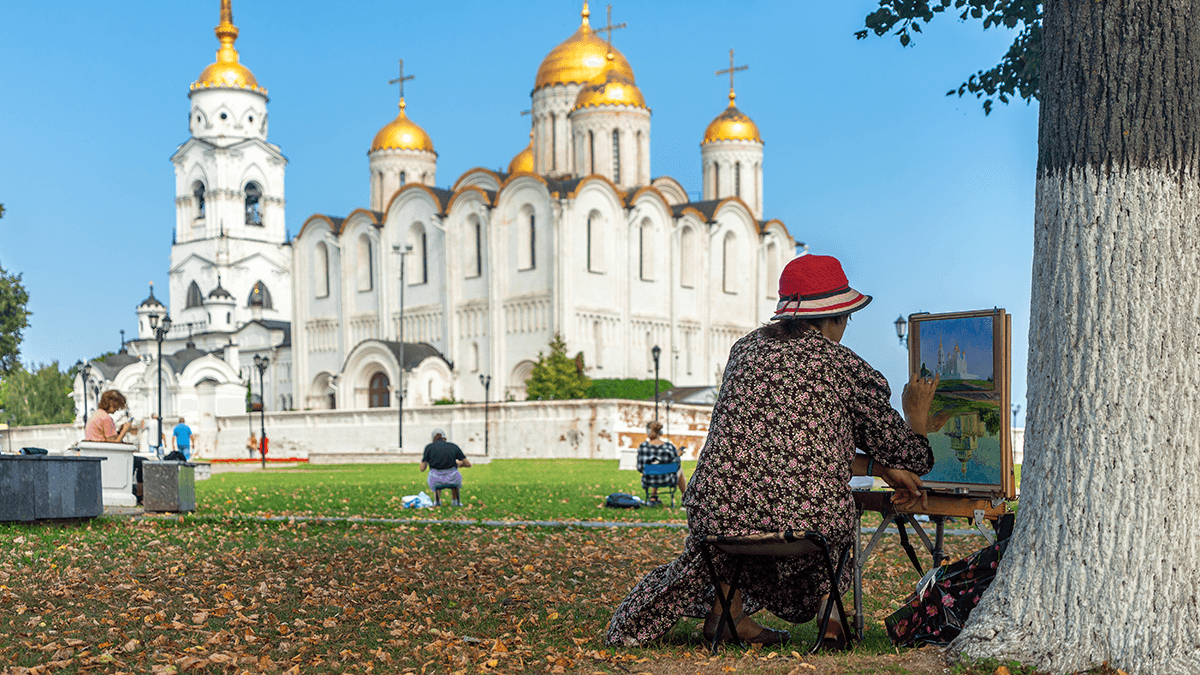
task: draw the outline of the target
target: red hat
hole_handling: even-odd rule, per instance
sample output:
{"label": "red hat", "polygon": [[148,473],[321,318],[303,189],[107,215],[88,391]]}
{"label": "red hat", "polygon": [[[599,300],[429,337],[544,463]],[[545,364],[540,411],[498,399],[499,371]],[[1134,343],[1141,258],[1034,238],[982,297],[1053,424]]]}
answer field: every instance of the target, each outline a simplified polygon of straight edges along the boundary
{"label": "red hat", "polygon": [[832,256],[806,255],[794,259],[784,268],[779,281],[779,300],[773,320],[793,318],[823,318],[852,313],[866,306],[873,299],[850,288],[840,262]]}

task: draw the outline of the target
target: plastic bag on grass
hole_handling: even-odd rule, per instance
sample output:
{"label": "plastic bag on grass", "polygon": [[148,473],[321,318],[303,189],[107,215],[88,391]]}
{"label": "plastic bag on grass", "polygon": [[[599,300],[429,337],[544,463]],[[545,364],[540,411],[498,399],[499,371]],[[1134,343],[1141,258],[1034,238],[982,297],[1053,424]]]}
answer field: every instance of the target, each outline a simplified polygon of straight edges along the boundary
{"label": "plastic bag on grass", "polygon": [[422,490],[418,495],[410,495],[402,497],[402,504],[404,508],[426,508],[434,506],[433,499]]}

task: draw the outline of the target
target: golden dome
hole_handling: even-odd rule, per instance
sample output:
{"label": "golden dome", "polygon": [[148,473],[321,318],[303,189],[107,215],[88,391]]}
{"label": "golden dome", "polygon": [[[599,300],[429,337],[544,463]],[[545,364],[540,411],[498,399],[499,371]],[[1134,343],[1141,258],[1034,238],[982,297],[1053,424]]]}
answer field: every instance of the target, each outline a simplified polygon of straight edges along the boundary
{"label": "golden dome", "polygon": [[416,150],[435,152],[431,138],[423,129],[407,118],[405,110],[406,104],[402,98],[399,105],[400,111],[397,117],[378,132],[374,138],[370,152],[387,149]]}
{"label": "golden dome", "polygon": [[[569,38],[557,46],[545,57],[538,70],[535,83],[535,91],[551,85],[573,83],[587,83],[606,69],[606,55],[610,53],[610,44],[601,38],[591,29],[588,17],[590,13],[585,2],[582,14],[582,23],[578,30]],[[634,74],[628,62],[620,52],[612,49],[614,57],[614,68],[633,83]]]}
{"label": "golden dome", "polygon": [[734,102],[735,94],[730,91],[730,102],[728,107],[710,123],[706,129],[702,145],[709,143],[723,141],[751,141],[759,143],[763,143],[757,126],[751,119],[737,108]]}
{"label": "golden dome", "polygon": [[221,45],[216,54],[216,62],[205,68],[197,80],[189,86],[192,91],[210,88],[226,88],[250,90],[266,95],[267,90],[259,85],[256,79],[249,69],[239,63],[239,55],[234,45],[239,33],[238,29],[233,25],[231,4],[231,0],[221,0],[220,21],[214,31]]}
{"label": "golden dome", "polygon": [[529,173],[534,173],[534,163],[532,133],[529,145],[512,159],[508,166],[508,173],[511,174],[520,172]]}
{"label": "golden dome", "polygon": [[615,64],[614,54],[610,53],[606,56],[610,65],[583,86],[577,95],[573,111],[583,108],[612,105],[623,105],[646,108],[644,97],[635,84],[632,77],[627,77]]}

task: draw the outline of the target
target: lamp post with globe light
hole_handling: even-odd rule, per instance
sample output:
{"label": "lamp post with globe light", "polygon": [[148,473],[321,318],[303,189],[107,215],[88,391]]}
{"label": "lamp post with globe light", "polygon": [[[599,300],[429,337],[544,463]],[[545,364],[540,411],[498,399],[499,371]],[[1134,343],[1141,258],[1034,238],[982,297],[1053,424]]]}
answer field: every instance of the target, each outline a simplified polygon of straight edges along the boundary
{"label": "lamp post with globe light", "polygon": [[481,384],[485,387],[485,456],[489,455],[489,407],[491,375],[481,375],[479,376]]}
{"label": "lamp post with globe light", "polygon": [[655,370],[655,421],[659,420],[659,365],[661,352],[661,348],[657,345],[654,345],[651,351],[653,357]]}
{"label": "lamp post with globe light", "polygon": [[895,328],[900,344],[907,346],[907,341],[906,337],[907,329],[907,322],[903,316],[898,316],[894,323]]}
{"label": "lamp post with globe light", "polygon": [[259,448],[262,468],[265,468],[265,459],[268,449],[268,445],[267,436],[265,430],[265,400],[264,375],[269,363],[269,357],[258,355],[254,355],[254,364],[260,376],[260,423],[261,427],[260,444]]}
{"label": "lamp post with globe light", "polygon": [[162,387],[162,344],[170,330],[172,323],[168,313],[161,317],[156,313],[151,313],[149,317],[150,326],[154,331],[155,339],[157,343],[157,385],[158,439],[163,439]]}

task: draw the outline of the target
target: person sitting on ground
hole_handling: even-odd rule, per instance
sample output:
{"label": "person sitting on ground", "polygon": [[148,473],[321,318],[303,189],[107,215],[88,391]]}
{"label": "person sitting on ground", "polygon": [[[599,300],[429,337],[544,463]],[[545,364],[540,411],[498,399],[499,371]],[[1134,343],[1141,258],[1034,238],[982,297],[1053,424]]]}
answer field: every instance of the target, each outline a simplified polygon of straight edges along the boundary
{"label": "person sitting on ground", "polygon": [[[872,300],[850,287],[839,262],[830,256],[807,255],[792,260],[781,273],[778,304],[771,322],[739,339],[732,347],[705,443],[682,501],[688,513],[688,537],[679,558],[648,573],[628,594],[609,621],[606,645],[641,646],[664,635],[682,615],[702,619],[705,639],[715,640],[720,618],[716,587],[700,552],[705,536],[739,536],[790,531],[822,533],[836,561],[852,546],[856,524],[854,503],[848,484],[851,475],[877,475],[894,488],[893,503],[899,511],[918,511],[925,499],[920,477],[932,468],[934,459],[928,439],[929,411],[938,380],[912,376],[901,398],[908,423],[890,405],[890,390],[884,377],[850,349],[840,344],[851,315]],[[744,568],[730,602],[732,624],[721,637],[775,645],[788,639],[788,633],[760,626],[752,615],[763,608],[791,624],[811,621],[832,592],[841,594],[851,581],[849,565],[831,589],[823,554],[789,557],[758,557]],[[823,636],[827,649],[847,643],[836,610]],[[728,576],[736,563],[732,556],[713,550],[713,565]]]}
{"label": "person sitting on ground", "polygon": [[[656,420],[647,424],[648,438],[639,445],[637,456],[637,470],[642,473],[646,465],[663,464],[671,464],[679,460],[683,452],[662,436],[663,424]],[[641,481],[643,489],[649,489],[650,506],[661,505],[658,495],[658,488],[677,485],[681,493],[686,489],[686,479],[681,468],[678,472],[672,474],[654,475],[642,474]]]}
{"label": "person sitting on ground", "polygon": [[194,438],[192,431],[186,423],[184,418],[180,416],[177,426],[172,430],[174,450],[183,455],[183,459],[186,461],[190,460],[191,454],[191,449]]}
{"label": "person sitting on ground", "polygon": [[433,429],[432,442],[425,447],[420,466],[421,473],[429,468],[428,485],[435,494],[436,505],[441,506],[440,495],[437,490],[437,486],[452,485],[452,506],[462,506],[460,499],[460,488],[462,484],[462,478],[459,468],[471,467],[471,463],[465,456],[460,447],[447,441],[444,432],[440,429]]}
{"label": "person sitting on ground", "polygon": [[112,414],[126,407],[126,398],[118,390],[107,390],[101,395],[97,410],[89,420],[85,432],[85,441],[117,443],[124,442],[124,437],[131,429],[134,423],[132,419],[128,420],[118,429],[113,420]]}

